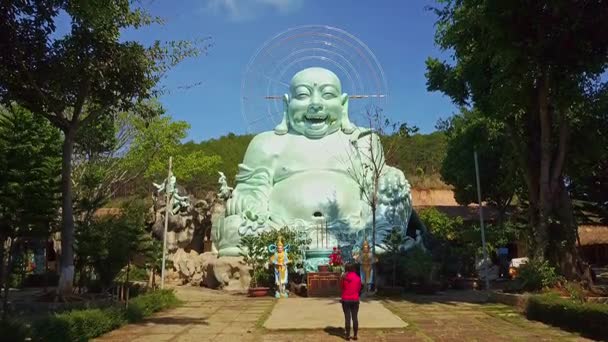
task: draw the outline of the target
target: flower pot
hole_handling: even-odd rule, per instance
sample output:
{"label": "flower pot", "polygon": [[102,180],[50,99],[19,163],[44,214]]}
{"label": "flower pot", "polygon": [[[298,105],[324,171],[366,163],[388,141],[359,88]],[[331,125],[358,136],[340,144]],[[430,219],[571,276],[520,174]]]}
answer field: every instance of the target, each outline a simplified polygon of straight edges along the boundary
{"label": "flower pot", "polygon": [[329,272],[329,265],[319,265],[318,267],[318,271],[322,273],[326,273]]}
{"label": "flower pot", "polygon": [[270,288],[268,287],[256,287],[254,288],[249,288],[248,291],[248,295],[251,297],[264,297],[269,295]]}

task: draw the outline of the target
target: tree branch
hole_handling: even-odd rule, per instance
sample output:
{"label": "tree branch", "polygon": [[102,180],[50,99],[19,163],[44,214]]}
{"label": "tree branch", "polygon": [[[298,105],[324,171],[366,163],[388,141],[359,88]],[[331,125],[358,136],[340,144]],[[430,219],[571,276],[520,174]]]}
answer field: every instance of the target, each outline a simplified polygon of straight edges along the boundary
{"label": "tree branch", "polygon": [[[81,91],[78,96],[74,105],[74,109],[72,119],[72,124],[78,126],[80,125],[79,118],[81,114],[91,86],[91,83],[89,79],[86,79]],[[96,116],[95,114],[91,114],[82,121],[85,122],[88,118],[90,122],[89,117]],[[87,123],[83,123],[84,126]]]}

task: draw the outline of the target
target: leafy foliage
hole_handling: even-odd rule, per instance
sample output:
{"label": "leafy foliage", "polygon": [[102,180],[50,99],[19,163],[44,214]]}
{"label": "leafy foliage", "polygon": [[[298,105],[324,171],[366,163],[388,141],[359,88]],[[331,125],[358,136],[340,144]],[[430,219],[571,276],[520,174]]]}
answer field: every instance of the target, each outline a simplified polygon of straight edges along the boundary
{"label": "leafy foliage", "polygon": [[[426,208],[418,212],[420,218],[428,229],[434,239],[438,242],[434,252],[435,256],[442,263],[442,271],[445,275],[452,276],[459,274],[471,275],[474,271],[475,259],[483,254],[481,239],[481,233],[479,225],[465,223],[461,217],[450,217],[435,208]],[[485,227],[486,245],[490,254],[499,247],[521,239],[527,235],[527,227],[514,221],[505,221],[499,224],[490,224]]]}
{"label": "leafy foliage", "polygon": [[158,255],[158,245],[147,229],[144,216],[146,211],[142,202],[134,202],[126,205],[120,216],[113,216],[102,218],[87,225],[80,226],[77,232],[77,242],[76,249],[78,257],[77,263],[79,270],[83,272],[90,268],[95,271],[103,287],[109,287],[122,269],[133,260],[136,255],[141,255],[150,263],[154,264]]}
{"label": "leafy foliage", "polygon": [[405,237],[400,228],[401,227],[393,227],[390,233],[383,240],[383,244],[389,257],[392,259],[391,265],[392,271],[392,285],[395,286],[397,281],[397,270],[400,256],[400,249],[405,241]]}
{"label": "leafy foliage", "polygon": [[446,154],[446,150],[448,146],[446,136],[444,132],[435,132],[428,134],[423,134],[417,133],[413,134],[401,135],[394,134],[382,136],[381,138],[383,145],[389,146],[394,143],[400,147],[391,155],[387,155],[387,163],[398,168],[403,171],[407,178],[415,189],[438,189],[445,188],[445,184],[440,181],[439,176],[442,164]]}
{"label": "leafy foliage", "polygon": [[519,187],[518,166],[514,156],[513,145],[507,138],[504,123],[485,116],[475,110],[471,111],[463,109],[461,114],[450,119],[446,134],[448,138],[448,144],[447,151],[442,163],[441,174],[443,180],[454,187],[455,198],[462,206],[478,202],[475,167],[473,157],[473,151],[477,150],[480,167],[479,173],[483,196],[482,201],[495,206],[504,211],[511,201]]}
{"label": "leafy foliage", "polygon": [[[589,154],[577,152],[572,143],[597,139],[599,135],[596,130],[585,129],[600,116],[594,107],[606,97],[606,81],[600,77],[608,65],[608,36],[596,34],[608,29],[608,23],[603,19],[608,11],[608,4],[603,1],[568,2],[538,1],[531,3],[526,1],[458,0],[445,0],[432,10],[438,15],[435,41],[442,49],[453,51],[453,62],[441,61],[435,58],[427,59],[427,88],[432,91],[441,91],[452,99],[455,104],[476,109],[492,126],[497,122],[505,127],[505,139],[513,145],[521,184],[525,185],[529,211],[529,224],[533,230],[536,244],[535,253],[538,258],[551,257],[554,263],[559,263],[563,272],[572,275],[576,266],[568,263],[576,258],[575,244],[576,225],[573,219],[570,200],[565,188],[567,175],[573,171],[571,167],[579,164],[577,160],[588,158]],[[506,146],[503,141],[497,141],[494,147]]]}
{"label": "leafy foliage", "polygon": [[13,320],[0,320],[0,335],[5,341],[21,342],[25,341],[29,334],[29,330],[27,326],[19,321]]}
{"label": "leafy foliage", "polygon": [[[95,1],[83,0],[61,1],[19,1],[1,2],[0,10],[0,101],[6,104],[16,102],[36,114],[46,118],[64,133],[62,173],[62,241],[60,294],[70,293],[73,280],[71,268],[73,261],[74,228],[72,192],[72,158],[74,143],[81,129],[92,123],[106,127],[110,124],[106,117],[131,108],[140,100],[149,98],[158,93],[157,84],[167,71],[186,57],[195,56],[209,46],[198,47],[188,42],[170,42],[164,45],[157,41],[148,46],[132,41],[121,40],[121,33],[126,30],[160,22],[128,0]],[[71,25],[68,32],[62,35],[57,32],[57,21],[67,16]],[[105,139],[100,139],[95,143],[103,143]]]}
{"label": "leafy foliage", "polygon": [[410,279],[410,281],[418,282],[422,284],[428,284],[432,281],[433,265],[433,260],[431,254],[427,252],[418,246],[417,246],[409,250],[403,262],[403,273],[407,275]]}
{"label": "leafy foliage", "polygon": [[38,120],[32,113],[14,104],[7,107],[0,107],[0,167],[3,171],[0,175],[0,228],[3,238],[7,237],[37,235],[44,238],[49,234],[50,224],[55,221],[59,204],[59,185],[61,145],[60,132],[45,121]]}
{"label": "leafy foliage", "polygon": [[87,341],[117,328],[125,324],[139,321],[157,311],[177,306],[181,303],[175,296],[172,290],[159,290],[139,296],[130,301],[130,305],[126,310],[122,307],[113,307],[101,309],[74,310],[69,312],[57,314],[37,321],[33,325],[34,341]]}
{"label": "leafy foliage", "polygon": [[252,286],[267,286],[269,281],[269,272],[268,267],[270,254],[268,247],[272,244],[276,244],[280,236],[285,246],[289,245],[288,255],[290,262],[287,266],[289,274],[294,274],[298,268],[302,268],[304,257],[305,248],[312,241],[296,230],[288,227],[283,228],[264,231],[258,235],[247,235],[242,237],[239,246],[241,249],[241,255],[246,263],[252,268]]}
{"label": "leafy foliage", "polygon": [[525,312],[527,318],[533,320],[539,321],[568,330],[577,332],[586,337],[598,340],[604,340],[608,339],[608,329],[606,329],[606,322],[608,322],[608,308],[605,304],[593,303],[583,303],[561,298],[553,294],[545,294],[531,296],[526,307]]}
{"label": "leafy foliage", "polygon": [[527,291],[538,291],[542,289],[554,286],[560,279],[554,267],[550,266],[549,262],[545,260],[540,260],[532,259],[520,267],[518,273],[517,277],[522,284],[522,288]]}
{"label": "leafy foliage", "polygon": [[159,290],[139,296],[131,300],[125,314],[126,318],[130,323],[137,322],[146,317],[156,312],[169,308],[176,307],[181,303],[172,290]]}
{"label": "leafy foliage", "polygon": [[268,256],[269,258],[268,246],[260,237],[253,235],[246,235],[241,238],[240,244],[238,246],[241,250],[240,254],[243,258],[243,260],[247,265],[251,267],[251,287],[265,286],[269,286],[269,278],[270,274],[266,268],[269,261]]}
{"label": "leafy foliage", "polygon": [[581,303],[584,303],[586,300],[585,290],[581,284],[576,282],[565,282],[564,287],[564,288],[569,295],[571,300]]}
{"label": "leafy foliage", "polygon": [[75,310],[65,313],[55,315],[35,323],[34,328],[36,338],[42,341],[87,341],[119,327],[125,323],[124,317],[119,309],[115,308],[97,309]]}

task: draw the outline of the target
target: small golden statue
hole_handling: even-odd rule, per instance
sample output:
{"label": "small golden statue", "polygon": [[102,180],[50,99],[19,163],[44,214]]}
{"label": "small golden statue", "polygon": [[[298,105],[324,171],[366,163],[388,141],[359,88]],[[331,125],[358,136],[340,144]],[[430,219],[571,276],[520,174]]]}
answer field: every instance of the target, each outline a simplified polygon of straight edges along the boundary
{"label": "small golden statue", "polygon": [[373,264],[377,262],[377,258],[372,255],[371,249],[366,238],[363,242],[362,247],[360,252],[354,253],[353,257],[360,265],[360,275],[364,290],[367,292],[371,291],[371,287],[373,283],[374,277]]}
{"label": "small golden statue", "polygon": [[288,282],[288,272],[287,265],[290,261],[287,254],[289,247],[288,245],[284,247],[282,241],[282,237],[279,237],[277,244],[273,244],[269,246],[269,251],[274,254],[270,258],[270,263],[274,265],[275,281],[276,286],[277,284],[277,291],[275,294],[276,299],[282,296],[286,298],[288,297],[286,290],[286,286]]}

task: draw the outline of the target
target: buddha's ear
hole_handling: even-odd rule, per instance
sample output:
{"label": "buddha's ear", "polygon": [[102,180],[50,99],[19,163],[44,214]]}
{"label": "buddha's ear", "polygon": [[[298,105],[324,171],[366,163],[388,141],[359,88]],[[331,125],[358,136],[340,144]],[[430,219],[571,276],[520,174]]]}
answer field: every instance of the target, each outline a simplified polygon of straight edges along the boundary
{"label": "buddha's ear", "polygon": [[275,134],[279,135],[283,135],[287,133],[288,131],[287,115],[289,102],[289,96],[288,94],[284,94],[283,99],[283,107],[284,105],[283,113],[283,117],[281,123],[278,124],[274,129]]}
{"label": "buddha's ear", "polygon": [[341,97],[343,109],[341,123],[341,127],[342,131],[346,134],[350,134],[354,132],[356,128],[356,126],[350,122],[348,111],[348,108],[349,98],[348,94],[344,93]]}

